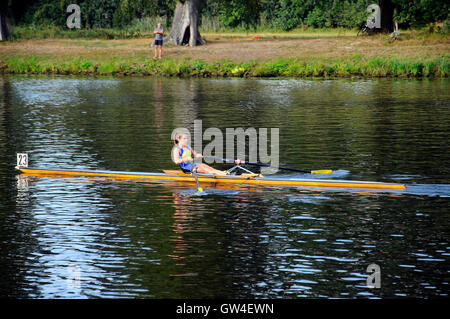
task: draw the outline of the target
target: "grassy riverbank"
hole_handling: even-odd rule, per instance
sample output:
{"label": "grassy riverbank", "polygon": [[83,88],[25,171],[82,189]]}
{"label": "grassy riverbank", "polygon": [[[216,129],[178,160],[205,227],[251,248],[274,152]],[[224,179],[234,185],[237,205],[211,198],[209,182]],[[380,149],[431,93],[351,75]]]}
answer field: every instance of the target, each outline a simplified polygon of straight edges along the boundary
{"label": "grassy riverbank", "polygon": [[389,35],[377,35],[369,37],[357,37],[353,31],[342,31],[334,32],[312,32],[249,34],[233,33],[222,34],[208,33],[202,34],[208,43],[198,47],[164,46],[163,59],[153,60],[153,49],[149,46],[152,38],[116,39],[111,40],[101,39],[17,39],[13,41],[0,43],[0,72],[9,73],[123,75],[145,75],[223,77],[257,77],[280,76],[307,77],[347,77],[351,76],[372,77],[448,77],[450,70],[450,43],[447,36],[410,31],[402,33],[399,40],[390,43]]}

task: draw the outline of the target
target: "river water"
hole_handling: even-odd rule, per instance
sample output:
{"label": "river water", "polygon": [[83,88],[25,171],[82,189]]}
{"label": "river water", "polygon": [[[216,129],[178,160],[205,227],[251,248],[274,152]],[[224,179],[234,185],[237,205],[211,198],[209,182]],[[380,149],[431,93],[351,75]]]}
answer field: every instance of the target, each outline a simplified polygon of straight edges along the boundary
{"label": "river water", "polygon": [[[450,81],[446,79],[363,79],[323,80],[273,79],[193,79],[30,76],[2,76],[0,80],[0,205],[1,266],[0,296],[19,298],[359,298],[449,297],[450,215],[450,146]],[[333,169],[335,173],[314,178],[382,181],[406,184],[406,191],[329,190],[292,187],[225,187],[203,184],[204,193],[196,193],[195,185],[132,180],[48,177],[44,178],[21,177],[14,169],[17,152],[29,153],[31,167],[157,172],[176,168],[170,158],[172,129],[179,127],[192,128],[195,119],[202,120],[203,129],[216,128],[224,132],[228,128],[279,128],[279,165],[310,169]],[[279,171],[290,177],[312,177],[299,173]],[[379,288],[371,288],[368,276],[374,276]],[[367,270],[370,264],[377,264],[378,274]],[[224,164],[214,164],[219,168],[230,168]]]}

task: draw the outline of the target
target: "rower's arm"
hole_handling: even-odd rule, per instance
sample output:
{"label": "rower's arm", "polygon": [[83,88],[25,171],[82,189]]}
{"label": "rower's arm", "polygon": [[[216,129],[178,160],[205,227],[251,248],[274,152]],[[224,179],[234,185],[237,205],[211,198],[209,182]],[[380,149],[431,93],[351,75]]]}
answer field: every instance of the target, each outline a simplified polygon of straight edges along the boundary
{"label": "rower's arm", "polygon": [[172,158],[175,164],[178,165],[182,163],[184,163],[192,161],[191,159],[185,158],[186,159],[180,158],[180,150],[176,148],[174,148],[172,152]]}
{"label": "rower's arm", "polygon": [[182,163],[184,159],[180,158],[180,151],[178,149],[174,148],[172,152],[172,159],[174,162],[174,163],[178,165]]}
{"label": "rower's arm", "polygon": [[193,149],[191,149],[191,153],[193,154],[195,158],[199,158],[203,157],[201,153],[194,152],[196,151]]}

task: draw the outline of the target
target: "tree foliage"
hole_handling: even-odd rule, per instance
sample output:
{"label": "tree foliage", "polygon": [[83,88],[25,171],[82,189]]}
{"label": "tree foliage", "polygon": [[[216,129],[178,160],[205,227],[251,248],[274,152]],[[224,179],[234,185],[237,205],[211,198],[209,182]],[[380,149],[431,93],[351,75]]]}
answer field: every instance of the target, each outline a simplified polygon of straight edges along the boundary
{"label": "tree foliage", "polygon": [[448,1],[434,0],[392,0],[395,8],[394,18],[400,23],[410,26],[422,26],[430,22],[443,21],[449,19],[449,15],[450,5]]}
{"label": "tree foliage", "polygon": [[[219,22],[220,26],[230,28],[243,27],[247,29],[262,25],[268,27],[287,31],[305,25],[320,28],[328,28],[335,27],[352,28],[361,24],[367,17],[366,9],[368,5],[378,0],[202,0],[201,7],[201,18],[216,18]],[[3,0],[9,2],[8,13],[12,24],[65,26],[68,14],[65,10],[69,4],[74,3],[80,5],[82,17],[82,26],[86,28],[120,28],[128,25],[136,19],[151,17],[165,17],[169,22],[173,15],[177,0],[13,0]],[[434,21],[448,21],[450,5],[448,1],[434,0],[388,0],[394,6],[394,19],[399,22],[402,27],[418,27]]]}
{"label": "tree foliage", "polygon": [[[122,27],[131,23],[135,19],[162,16],[170,17],[173,13],[177,0],[73,0],[16,0],[11,6],[16,24],[36,25],[65,26],[67,17],[69,15],[66,11],[68,5],[73,3],[80,5],[83,26],[89,28],[101,28]],[[24,10],[24,4],[27,9]]]}
{"label": "tree foliage", "polygon": [[232,27],[236,27],[242,24],[247,28],[254,27],[257,25],[258,20],[261,8],[260,6],[261,2],[257,0],[231,0],[227,1],[220,1],[221,10],[219,11],[220,15],[220,21],[226,26]]}

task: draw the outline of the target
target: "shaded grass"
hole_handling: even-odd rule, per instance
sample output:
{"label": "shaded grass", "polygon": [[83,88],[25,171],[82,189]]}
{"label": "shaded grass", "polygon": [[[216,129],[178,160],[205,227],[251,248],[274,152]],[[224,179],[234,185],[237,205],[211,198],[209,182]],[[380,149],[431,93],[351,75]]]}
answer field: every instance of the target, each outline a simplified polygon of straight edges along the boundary
{"label": "shaded grass", "polygon": [[[12,26],[12,35],[11,40],[30,39],[125,39],[149,37],[153,37],[153,31],[159,21],[166,25],[165,20],[155,19],[150,19],[149,21],[141,22],[137,20],[128,26],[123,28],[95,28],[89,29],[85,28],[77,29],[71,29],[55,26],[44,26],[24,25]],[[221,37],[244,37],[253,34],[259,34],[263,33],[269,37],[298,38],[317,36],[328,37],[356,35],[358,29],[330,28],[319,29],[311,28],[299,28],[288,31],[279,30],[272,27],[261,27],[247,31],[243,28],[212,28],[207,25],[199,25],[199,31],[203,34],[218,35]],[[170,33],[170,28],[166,28],[166,34]]]}
{"label": "shaded grass", "polygon": [[87,29],[83,28],[79,29],[73,29],[51,26],[33,26],[12,26],[12,35],[10,39],[13,41],[23,39],[59,39],[57,38],[75,39],[79,38],[86,39],[126,39],[146,37],[151,34],[150,32],[142,33],[141,31],[130,28],[126,29],[100,29],[102,28],[94,29]]}
{"label": "shaded grass", "polygon": [[298,58],[284,59],[275,59],[268,61],[255,60],[241,63],[224,60],[220,61],[208,62],[198,59],[187,58],[180,60],[167,58],[159,60],[145,58],[138,61],[117,59],[97,62],[75,58],[58,61],[54,61],[48,58],[41,58],[35,56],[12,58],[0,62],[0,72],[5,73],[65,74],[86,74],[101,75],[105,74],[126,75],[147,75],[213,77],[275,77],[279,76],[298,77],[349,77],[353,76],[368,77],[448,77],[450,72],[450,55],[422,61],[410,59],[388,58],[379,57],[374,59],[364,59],[359,55],[355,55],[349,58],[303,60]]}
{"label": "shaded grass", "polygon": [[[26,39],[101,39],[105,40],[116,39],[133,39],[152,37],[154,29],[159,22],[164,23],[166,36],[170,31],[170,26],[167,26],[166,19],[158,19],[147,19],[135,20],[129,26],[122,28],[91,28],[69,29],[65,27],[52,26],[40,25],[42,26],[28,25],[23,25],[11,26],[12,30],[12,35],[10,39],[11,41]],[[208,23],[199,26],[199,30],[202,36],[207,35],[215,37],[227,38],[240,37],[248,37],[254,35],[262,35],[269,38],[297,39],[317,37],[329,38],[355,36],[359,30],[356,28],[352,29],[344,28],[317,28],[302,26],[289,31],[285,31],[269,26],[262,25],[254,29],[246,30],[243,28],[238,28],[212,27]],[[437,39],[448,39],[449,33],[434,32],[430,32],[425,28],[412,30],[400,30],[400,39],[412,39],[412,38],[424,40]]]}

